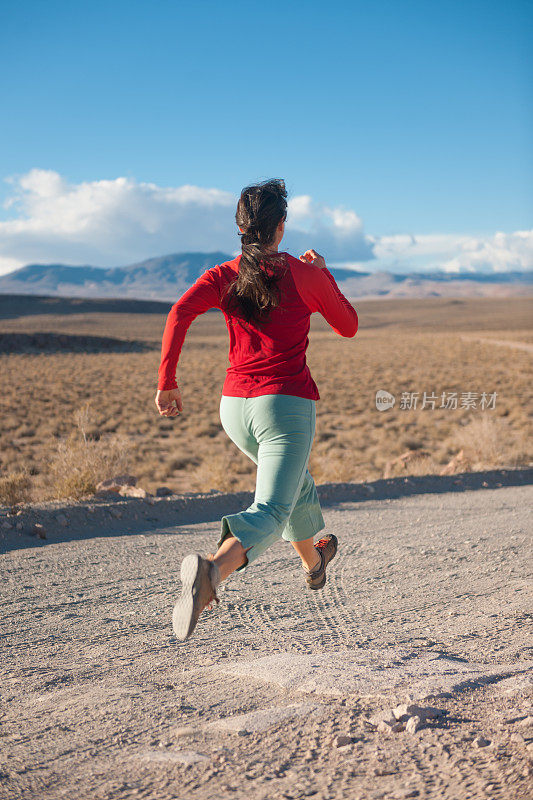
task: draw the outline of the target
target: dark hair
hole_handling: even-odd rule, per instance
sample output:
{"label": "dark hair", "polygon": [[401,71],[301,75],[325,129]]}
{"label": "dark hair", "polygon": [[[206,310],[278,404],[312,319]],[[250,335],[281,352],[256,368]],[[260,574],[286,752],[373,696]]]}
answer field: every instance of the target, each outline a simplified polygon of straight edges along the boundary
{"label": "dark hair", "polygon": [[[238,275],[229,288],[239,305],[246,320],[258,323],[267,321],[273,308],[279,305],[280,299],[277,285],[282,273],[278,267],[282,263],[279,254],[268,252],[268,248],[273,242],[278,224],[287,217],[287,193],[283,179],[273,179],[245,187],[242,191],[237,206],[235,218],[240,230],[242,253],[239,264]],[[273,270],[271,275],[268,270],[269,266]]]}

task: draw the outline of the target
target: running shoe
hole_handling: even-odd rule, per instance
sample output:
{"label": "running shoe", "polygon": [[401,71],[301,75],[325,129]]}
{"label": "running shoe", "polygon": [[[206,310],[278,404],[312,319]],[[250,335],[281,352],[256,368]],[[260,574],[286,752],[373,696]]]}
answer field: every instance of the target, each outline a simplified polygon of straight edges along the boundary
{"label": "running shoe", "polygon": [[332,560],[336,554],[338,545],[338,541],[336,536],[332,534],[328,534],[313,545],[320,555],[321,561],[320,565],[312,572],[305,570],[306,576],[306,582],[310,589],[316,590],[323,588],[326,582],[326,566]]}
{"label": "running shoe", "polygon": [[219,602],[216,592],[216,587],[219,581],[218,567],[211,561],[197,554],[190,554],[183,559],[181,566],[181,595],[174,607],[172,620],[174,633],[178,639],[184,640],[190,637],[197,623],[199,617],[203,609],[214,601]]}

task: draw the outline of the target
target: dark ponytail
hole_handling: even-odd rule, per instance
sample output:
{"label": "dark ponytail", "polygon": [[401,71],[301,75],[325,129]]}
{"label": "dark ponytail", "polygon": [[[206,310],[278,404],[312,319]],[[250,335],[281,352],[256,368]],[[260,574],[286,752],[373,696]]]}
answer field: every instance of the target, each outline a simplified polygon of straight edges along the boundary
{"label": "dark ponytail", "polygon": [[[272,309],[279,305],[280,299],[277,284],[282,274],[279,268],[283,262],[277,252],[269,253],[268,248],[273,244],[277,227],[281,221],[286,219],[287,211],[287,194],[284,181],[280,179],[273,179],[257,184],[248,186],[243,189],[238,203],[235,218],[240,230],[242,254],[239,264],[238,276],[229,288],[247,321],[266,322]],[[271,267],[272,274],[268,274]]]}

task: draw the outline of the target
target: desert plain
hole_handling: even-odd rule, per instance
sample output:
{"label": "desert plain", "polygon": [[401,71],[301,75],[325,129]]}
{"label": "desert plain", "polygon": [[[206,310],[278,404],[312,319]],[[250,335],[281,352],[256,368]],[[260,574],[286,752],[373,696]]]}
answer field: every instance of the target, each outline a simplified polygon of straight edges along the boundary
{"label": "desert plain", "polygon": [[[115,460],[106,465],[105,451],[115,454],[122,469],[133,475],[148,492],[165,485],[173,492],[252,489],[255,466],[228,440],[217,414],[227,361],[227,332],[222,314],[215,310],[196,319],[188,331],[177,372],[185,410],[177,420],[159,418],[154,403],[161,336],[169,305],[129,301],[90,301],[1,295],[0,299],[1,438],[0,465],[3,474],[25,470],[30,472],[30,497],[35,501],[82,493],[88,481],[64,480],[78,465],[79,419],[83,417],[83,435],[90,440],[102,440],[96,478],[105,479],[116,467]],[[525,465],[531,461],[531,412],[532,298],[441,298],[353,301],[359,316],[359,330],[353,339],[340,338],[316,313],[312,318],[308,362],[322,398],[317,402],[317,429],[309,467],[317,483],[372,480],[388,475],[438,473],[460,454],[456,470]],[[393,409],[376,410],[376,391],[386,390],[397,398]],[[74,451],[63,445],[70,435]],[[456,409],[448,399],[456,392]]]}
{"label": "desert plain", "polygon": [[[8,800],[209,800],[213,797],[240,800],[480,800],[528,800],[533,791],[533,737],[531,623],[531,302],[528,298],[356,301],[361,327],[354,339],[342,339],[313,317],[308,360],[321,393],[311,467],[323,501],[326,529],[338,535],[340,546],[323,592],[309,592],[290,546],[280,541],[249,569],[230,578],[220,590],[220,605],[202,615],[192,639],[177,643],[170,624],[172,606],[179,592],[179,563],[186,551],[210,552],[217,538],[220,516],[249,501],[254,467],[237,451],[220,426],[218,406],[226,361],[226,332],[221,314],[209,313],[192,324],[177,371],[185,412],[176,420],[159,419],[153,404],[164,310],[150,304],[2,298],[0,328],[2,384],[2,474],[27,476],[25,504],[0,510],[2,640],[0,798]],[[165,485],[171,495],[136,498],[93,496],[91,484],[118,468],[127,469],[150,494]],[[395,395],[394,407],[378,412],[374,397],[379,389]]]}

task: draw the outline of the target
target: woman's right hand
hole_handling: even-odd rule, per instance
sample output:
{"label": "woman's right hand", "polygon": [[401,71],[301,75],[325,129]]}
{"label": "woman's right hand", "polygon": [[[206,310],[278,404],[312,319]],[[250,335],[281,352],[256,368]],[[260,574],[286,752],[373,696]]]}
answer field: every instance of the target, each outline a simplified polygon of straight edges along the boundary
{"label": "woman's right hand", "polygon": [[302,255],[298,258],[305,263],[308,263],[321,268],[326,268],[326,263],[324,257],[320,255],[313,249],[309,249]]}
{"label": "woman's right hand", "polygon": [[176,417],[182,412],[183,406],[179,388],[169,390],[158,390],[155,399],[155,403],[161,416],[170,417]]}

